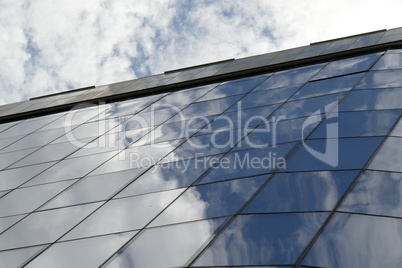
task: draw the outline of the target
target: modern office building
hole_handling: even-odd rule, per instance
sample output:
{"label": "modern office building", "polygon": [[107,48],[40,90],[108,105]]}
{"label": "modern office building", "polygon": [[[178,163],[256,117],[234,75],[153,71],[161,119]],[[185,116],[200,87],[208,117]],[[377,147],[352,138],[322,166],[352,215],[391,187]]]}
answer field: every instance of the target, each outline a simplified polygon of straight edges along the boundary
{"label": "modern office building", "polygon": [[247,58],[224,61],[165,72],[161,74],[113,84],[79,89],[0,106],[0,267],[185,267],[402,267],[402,79],[402,27],[342,38]]}

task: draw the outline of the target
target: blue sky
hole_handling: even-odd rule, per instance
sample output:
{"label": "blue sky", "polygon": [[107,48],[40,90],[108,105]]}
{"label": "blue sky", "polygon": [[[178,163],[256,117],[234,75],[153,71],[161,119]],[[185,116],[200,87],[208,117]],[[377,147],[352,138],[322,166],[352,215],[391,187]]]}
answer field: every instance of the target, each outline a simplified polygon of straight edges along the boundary
{"label": "blue sky", "polygon": [[41,95],[65,90],[93,85],[99,85],[132,79],[173,69],[231,58],[238,58],[295,47],[318,41],[382,29],[388,29],[402,26],[400,15],[402,8],[402,2],[389,0],[373,1],[273,0],[269,1],[261,0],[246,1],[230,0],[218,1],[116,0],[95,0],[77,1],[45,0],[29,1],[0,0],[0,104],[14,102]]}

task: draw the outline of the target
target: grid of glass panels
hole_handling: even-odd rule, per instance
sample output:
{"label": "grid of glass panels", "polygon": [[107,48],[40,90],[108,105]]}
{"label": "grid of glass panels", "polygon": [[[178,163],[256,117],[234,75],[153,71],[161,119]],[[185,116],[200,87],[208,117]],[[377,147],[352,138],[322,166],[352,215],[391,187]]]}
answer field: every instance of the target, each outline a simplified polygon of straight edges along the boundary
{"label": "grid of glass panels", "polygon": [[177,91],[95,106],[80,104],[71,111],[0,125],[0,267],[7,267],[244,267],[294,267],[397,267],[402,261],[402,237],[400,232],[402,223],[402,119],[401,49],[384,52],[365,55]]}

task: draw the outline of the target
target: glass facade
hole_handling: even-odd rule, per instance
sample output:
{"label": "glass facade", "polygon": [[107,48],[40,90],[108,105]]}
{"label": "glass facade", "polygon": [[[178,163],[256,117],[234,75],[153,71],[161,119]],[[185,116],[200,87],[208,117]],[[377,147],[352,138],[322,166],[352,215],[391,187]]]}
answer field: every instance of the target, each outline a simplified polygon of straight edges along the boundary
{"label": "glass facade", "polygon": [[[78,103],[75,109],[0,124],[0,267],[231,267],[400,267],[402,260],[402,75],[402,50],[391,49],[280,70],[270,71],[182,89],[166,91],[94,105]],[[180,75],[166,74],[166,78],[151,77],[139,82],[125,82],[107,86],[91,95],[135,91],[139,85],[160,86],[170,79],[183,80],[223,71],[232,64],[220,62],[215,70],[212,65]],[[312,45],[311,50],[335,52],[367,41],[361,36],[333,42],[319,49]],[[91,89],[65,97],[50,97],[61,102],[91,93]],[[380,38],[379,32],[368,39]]]}

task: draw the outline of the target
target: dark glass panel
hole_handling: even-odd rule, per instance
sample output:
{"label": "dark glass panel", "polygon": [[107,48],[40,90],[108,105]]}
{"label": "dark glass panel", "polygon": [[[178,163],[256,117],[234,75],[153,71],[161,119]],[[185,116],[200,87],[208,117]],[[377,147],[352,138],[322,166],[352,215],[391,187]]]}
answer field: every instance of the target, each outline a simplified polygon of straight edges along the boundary
{"label": "dark glass panel", "polygon": [[284,158],[293,147],[294,147],[295,143],[288,143],[272,147],[231,152],[220,160],[217,164],[208,171],[197,184],[201,184],[211,182],[222,181],[237,178],[269,173],[275,170],[284,162]]}
{"label": "dark glass panel", "polygon": [[250,128],[251,129],[257,125],[272,113],[279,105],[271,105],[254,108],[248,109],[243,110],[241,106],[241,102],[238,102],[239,106],[236,103],[236,111],[224,113],[219,116],[213,121],[198,132],[196,135],[201,135],[217,131],[237,129],[246,128],[246,129]]}
{"label": "dark glass panel", "polygon": [[284,173],[276,174],[262,190],[245,209],[242,213],[284,212],[307,211],[331,211],[358,174],[358,171],[324,171],[322,172]]}
{"label": "dark glass panel", "polygon": [[120,193],[115,197],[122,197],[136,195],[153,192],[173,189],[185,187],[189,186],[191,184],[223,155],[217,155],[217,156],[193,159],[189,160],[170,162],[156,165],[138,178]]}
{"label": "dark glass panel", "polygon": [[309,138],[325,138],[331,133],[327,133],[328,124],[338,124],[338,130],[337,137],[342,137],[374,136],[386,136],[390,130],[395,124],[402,112],[402,110],[390,110],[386,111],[374,111],[352,112],[332,113],[312,134]]}
{"label": "dark glass panel", "polygon": [[341,92],[350,90],[359,80],[363,76],[363,72],[358,74],[355,74],[339,77],[322,80],[310,82],[301,88],[291,99],[292,100],[302,99],[306,98],[313,97]]}
{"label": "dark glass panel", "polygon": [[323,114],[328,113],[336,106],[340,99],[342,99],[346,92],[340,92],[342,93],[333,94],[325,96],[321,96],[307,99],[299,100],[295,101],[287,102],[280,108],[274,113],[272,118],[275,120],[279,120],[292,119],[302,117],[311,116],[315,116],[318,114]]}
{"label": "dark glass panel", "polygon": [[295,86],[291,86],[283,88],[277,88],[268,90],[252,92],[244,97],[238,104],[230,108],[229,111],[234,111],[239,110],[239,105],[243,109],[253,108],[263,106],[274,104],[282,103],[295,93],[299,89],[301,85],[297,85]]}
{"label": "dark glass panel", "polygon": [[348,111],[369,110],[392,109],[402,109],[402,89],[398,88],[393,89],[364,90],[352,91],[339,105],[339,111]]}
{"label": "dark glass panel", "polygon": [[248,93],[250,91],[267,78],[267,74],[262,76],[258,76],[253,78],[249,78],[225,82],[221,84],[215,88],[196,101],[204,101],[208,100],[222,98],[242,94]]}
{"label": "dark glass panel", "polygon": [[366,163],[370,158],[384,138],[374,138],[343,138],[338,140],[333,138],[318,140],[308,140],[301,146],[280,171],[280,172],[293,171],[335,170],[340,169],[362,169]]}
{"label": "dark glass panel", "polygon": [[320,116],[317,116],[318,120],[310,124],[306,124],[307,118],[301,118],[290,120],[282,120],[261,125],[255,129],[238,144],[233,150],[254,148],[258,148],[270,146],[275,146],[278,144],[289,142],[300,141],[310,133],[314,128],[321,120]]}

